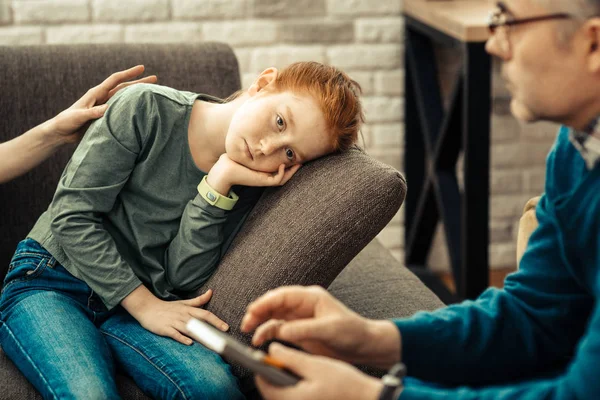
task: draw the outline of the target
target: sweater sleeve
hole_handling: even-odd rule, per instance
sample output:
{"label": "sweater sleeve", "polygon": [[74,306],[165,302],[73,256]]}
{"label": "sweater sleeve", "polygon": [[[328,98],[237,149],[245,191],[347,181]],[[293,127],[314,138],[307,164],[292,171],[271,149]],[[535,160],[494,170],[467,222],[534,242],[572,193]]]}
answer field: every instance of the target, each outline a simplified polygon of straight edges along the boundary
{"label": "sweater sleeve", "polygon": [[[188,203],[183,214],[177,236],[173,239],[167,251],[164,264],[169,282],[175,289],[181,292],[192,292],[201,286],[212,274],[216,268],[228,244],[240,228],[256,200],[258,191],[254,191],[253,195],[246,196],[242,195],[232,210],[227,211],[210,204],[199,194]],[[244,192],[253,192],[249,190]]]}
{"label": "sweater sleeve", "polygon": [[104,116],[92,123],[61,176],[52,202],[49,208],[51,219],[51,231],[76,270],[74,274],[88,284],[102,299],[108,308],[112,308],[142,283],[120,254],[113,238],[103,226],[103,216],[112,209],[120,192],[127,182],[135,167],[137,158],[142,148],[145,132],[152,130],[147,114],[151,106],[148,92],[134,86],[118,93],[109,101],[109,107]]}
{"label": "sweater sleeve", "polygon": [[430,313],[420,313],[409,319],[395,321],[401,333],[403,357],[410,375],[428,381],[452,385],[460,384],[477,385],[497,383],[528,377],[552,370],[564,364],[573,354],[578,341],[582,336],[593,305],[593,298],[578,282],[567,267],[561,252],[560,235],[556,222],[549,209],[547,197],[543,195],[537,208],[539,227],[531,236],[530,243],[521,262],[521,269],[507,278],[503,290],[489,289],[474,302],[466,302]]}
{"label": "sweater sleeve", "polygon": [[406,386],[399,398],[401,400],[413,400],[424,399],[431,400],[442,399],[473,400],[478,399],[483,400],[487,399],[492,400],[498,399],[511,400],[533,400],[542,399],[551,400],[574,399],[600,399],[600,382],[597,378],[597,367],[600,363],[600,305],[596,305],[585,335],[579,343],[574,359],[563,374],[553,379],[534,380],[517,384],[484,388],[472,388],[462,387],[450,389],[437,387],[417,386]]}

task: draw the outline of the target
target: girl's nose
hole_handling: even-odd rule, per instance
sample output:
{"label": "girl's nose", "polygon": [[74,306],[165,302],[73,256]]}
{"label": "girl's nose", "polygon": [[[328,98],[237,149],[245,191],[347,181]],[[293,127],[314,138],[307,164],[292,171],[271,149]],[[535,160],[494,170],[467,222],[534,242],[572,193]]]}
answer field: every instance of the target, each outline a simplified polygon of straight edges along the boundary
{"label": "girl's nose", "polygon": [[264,155],[269,155],[273,153],[278,147],[278,146],[275,139],[269,138],[265,138],[260,141],[261,151]]}

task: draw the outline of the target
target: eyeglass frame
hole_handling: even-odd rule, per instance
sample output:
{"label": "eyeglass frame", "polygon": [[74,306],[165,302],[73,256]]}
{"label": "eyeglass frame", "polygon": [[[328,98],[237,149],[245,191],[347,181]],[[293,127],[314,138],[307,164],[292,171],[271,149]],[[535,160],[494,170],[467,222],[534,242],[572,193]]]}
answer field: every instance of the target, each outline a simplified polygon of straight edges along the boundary
{"label": "eyeglass frame", "polygon": [[497,9],[490,14],[488,24],[488,28],[492,36],[498,28],[505,27],[509,27],[528,23],[559,19],[570,19],[575,17],[567,13],[557,13],[551,14],[518,19],[507,19],[505,15],[503,22],[499,20],[502,14],[509,12],[509,11],[504,2],[498,2],[496,5]]}

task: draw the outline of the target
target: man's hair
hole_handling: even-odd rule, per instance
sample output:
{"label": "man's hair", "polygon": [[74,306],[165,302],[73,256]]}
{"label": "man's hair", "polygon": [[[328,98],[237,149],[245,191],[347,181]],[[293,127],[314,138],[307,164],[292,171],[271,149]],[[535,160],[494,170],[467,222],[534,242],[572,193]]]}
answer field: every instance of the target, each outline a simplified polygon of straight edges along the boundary
{"label": "man's hair", "polygon": [[559,33],[559,39],[562,44],[566,44],[581,25],[583,21],[596,16],[600,16],[600,0],[537,0],[537,2],[552,12],[567,13],[575,18],[565,22],[564,26]]}

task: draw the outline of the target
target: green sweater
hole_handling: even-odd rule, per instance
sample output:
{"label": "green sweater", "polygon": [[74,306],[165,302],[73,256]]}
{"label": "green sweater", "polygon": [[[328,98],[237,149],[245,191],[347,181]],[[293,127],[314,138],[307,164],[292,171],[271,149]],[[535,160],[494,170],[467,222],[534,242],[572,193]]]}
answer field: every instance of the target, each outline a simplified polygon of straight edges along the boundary
{"label": "green sweater", "polygon": [[109,102],[109,107],[104,116],[92,124],[64,170],[49,208],[39,219],[28,236],[41,244],[74,276],[85,281],[102,299],[110,310],[142,283],[161,299],[170,300],[181,298],[200,287],[210,276],[261,193],[261,188],[235,187],[240,199],[232,211],[226,211],[211,205],[197,193],[197,186],[206,173],[198,169],[191,156],[188,140],[188,127],[193,104],[198,99],[216,102],[221,101],[209,96],[180,91],[158,85],[138,84],[117,93]]}

